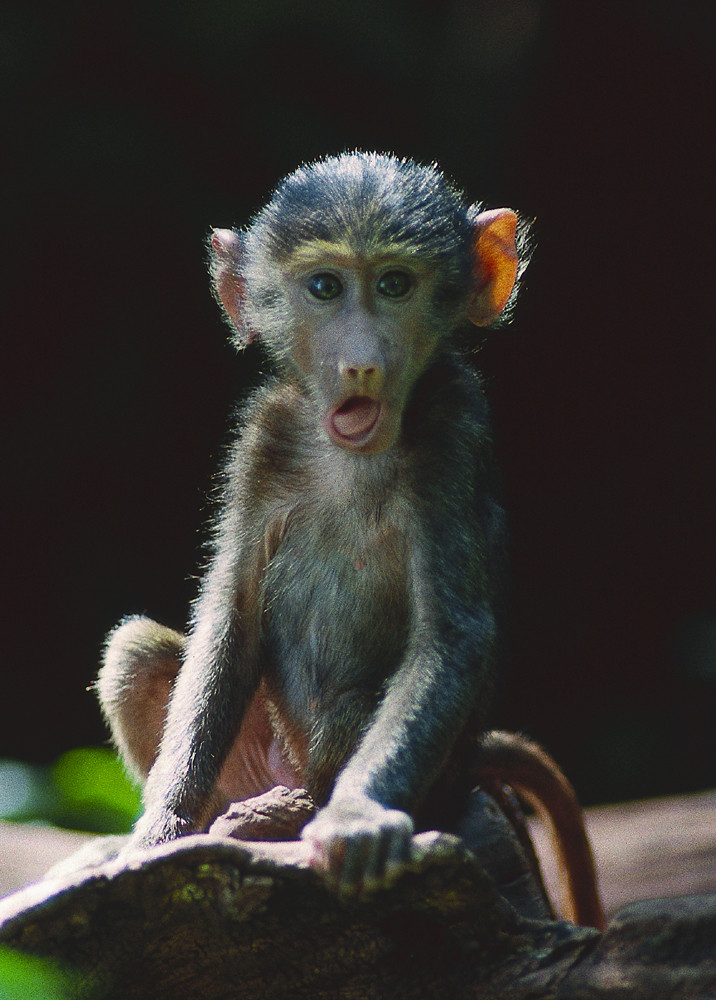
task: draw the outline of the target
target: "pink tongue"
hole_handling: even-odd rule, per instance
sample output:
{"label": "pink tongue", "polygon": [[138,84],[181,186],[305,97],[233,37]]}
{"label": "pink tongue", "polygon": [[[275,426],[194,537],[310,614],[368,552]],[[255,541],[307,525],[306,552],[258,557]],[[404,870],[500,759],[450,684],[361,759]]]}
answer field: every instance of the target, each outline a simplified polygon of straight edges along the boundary
{"label": "pink tongue", "polygon": [[336,431],[343,437],[357,437],[369,431],[377,419],[380,411],[380,404],[374,400],[367,397],[352,397],[333,414],[333,424]]}

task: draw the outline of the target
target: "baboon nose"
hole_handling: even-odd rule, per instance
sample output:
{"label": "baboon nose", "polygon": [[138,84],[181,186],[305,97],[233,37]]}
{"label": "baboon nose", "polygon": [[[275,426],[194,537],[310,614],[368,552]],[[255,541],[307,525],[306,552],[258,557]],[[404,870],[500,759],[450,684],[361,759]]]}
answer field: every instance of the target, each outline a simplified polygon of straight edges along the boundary
{"label": "baboon nose", "polygon": [[378,392],[382,386],[383,378],[382,370],[376,365],[356,365],[345,362],[341,362],[338,367],[341,377],[350,387],[363,392]]}

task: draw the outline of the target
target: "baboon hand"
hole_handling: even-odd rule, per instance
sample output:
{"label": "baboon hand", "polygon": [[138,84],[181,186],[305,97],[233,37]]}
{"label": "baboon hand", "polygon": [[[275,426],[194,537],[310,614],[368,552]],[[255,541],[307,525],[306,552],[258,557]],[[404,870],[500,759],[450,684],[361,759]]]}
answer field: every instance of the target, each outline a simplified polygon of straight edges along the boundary
{"label": "baboon hand", "polygon": [[301,837],[312,846],[311,866],[322,873],[326,881],[342,895],[362,894],[389,885],[405,867],[409,859],[411,839],[414,827],[409,815],[397,809],[390,809],[367,797],[357,797],[332,801],[303,829]]}

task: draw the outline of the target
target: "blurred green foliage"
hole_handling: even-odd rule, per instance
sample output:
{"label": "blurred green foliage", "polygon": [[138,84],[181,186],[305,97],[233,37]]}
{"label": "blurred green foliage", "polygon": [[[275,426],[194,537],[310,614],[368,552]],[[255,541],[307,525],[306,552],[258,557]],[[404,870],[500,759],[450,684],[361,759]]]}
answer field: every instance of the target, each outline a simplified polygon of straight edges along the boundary
{"label": "blurred green foliage", "polygon": [[78,984],[75,975],[54,963],[32,956],[19,953],[0,945],[0,1000],[69,1000],[76,997]]}
{"label": "blurred green foliage", "polygon": [[[0,761],[0,819],[21,822],[49,823],[63,827],[100,833],[124,833],[130,830],[141,809],[140,793],[127,776],[116,754],[107,748],[77,748],[64,753],[54,764],[43,767],[6,759]],[[0,1000],[78,1000],[80,984],[75,973],[57,964],[0,946]]]}
{"label": "blurred green foliage", "polygon": [[115,753],[107,748],[80,748],[67,751],[52,766],[44,767],[8,760],[0,760],[0,819],[25,822],[45,822],[68,828],[103,833],[125,833],[130,831],[141,810],[140,793],[129,779]]}

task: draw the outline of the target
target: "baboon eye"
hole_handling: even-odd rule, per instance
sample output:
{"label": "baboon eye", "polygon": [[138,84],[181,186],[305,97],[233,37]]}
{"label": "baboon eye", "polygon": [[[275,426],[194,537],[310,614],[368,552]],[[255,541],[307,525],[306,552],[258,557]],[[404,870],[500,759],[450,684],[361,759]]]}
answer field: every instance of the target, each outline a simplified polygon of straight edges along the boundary
{"label": "baboon eye", "polygon": [[334,275],[330,273],[320,273],[313,276],[308,283],[308,290],[312,296],[320,300],[326,301],[336,298],[341,294],[343,287],[339,279]]}
{"label": "baboon eye", "polygon": [[377,289],[380,294],[387,297],[397,298],[405,296],[410,290],[412,286],[412,282],[410,277],[407,273],[397,270],[392,270],[383,274],[380,278],[377,285]]}

